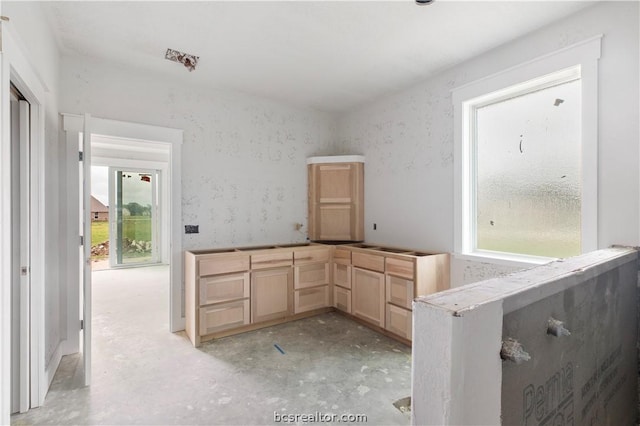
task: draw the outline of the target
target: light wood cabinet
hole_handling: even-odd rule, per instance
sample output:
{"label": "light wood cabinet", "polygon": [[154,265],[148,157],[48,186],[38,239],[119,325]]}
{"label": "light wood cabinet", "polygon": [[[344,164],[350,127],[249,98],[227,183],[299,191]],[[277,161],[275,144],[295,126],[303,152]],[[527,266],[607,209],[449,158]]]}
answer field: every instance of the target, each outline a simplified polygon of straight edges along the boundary
{"label": "light wood cabinet", "polygon": [[199,335],[205,335],[226,330],[249,324],[250,320],[249,298],[244,300],[201,307],[199,310]]}
{"label": "light wood cabinet", "polygon": [[308,159],[308,223],[309,239],[313,241],[362,241],[364,237],[364,158],[360,156],[338,156],[334,157],[313,157]]}
{"label": "light wood cabinet", "polygon": [[350,314],[352,311],[351,306],[352,308],[351,301],[352,299],[351,294],[352,294],[351,290],[345,289],[341,287],[335,286],[334,289],[334,307],[339,310]]}
{"label": "light wood cabinet", "polygon": [[331,250],[330,246],[312,245],[294,250],[294,313],[297,314],[331,306],[330,280],[330,268]]}
{"label": "light wood cabinet", "polygon": [[414,281],[405,278],[392,276],[393,275],[386,275],[386,302],[408,309],[412,309],[412,302],[414,298]]}
{"label": "light wood cabinet", "polygon": [[291,296],[293,285],[292,272],[290,267],[281,267],[279,268],[269,269],[254,271],[251,275],[251,319],[253,323],[284,318],[292,314],[293,310]]}
{"label": "light wood cabinet", "polygon": [[350,265],[346,265],[334,263],[333,265],[333,269],[334,285],[342,287],[346,289],[351,289],[352,268]]}
{"label": "light wood cabinet", "polygon": [[386,304],[386,329],[391,332],[405,339],[410,340],[412,339],[412,311],[398,307],[392,304]]}
{"label": "light wood cabinet", "polygon": [[223,250],[185,252],[185,327],[187,334],[194,345],[199,346],[203,335],[222,331],[249,324],[250,320],[249,298],[250,294],[250,283],[248,270],[250,263],[250,255],[233,250],[225,249]]}
{"label": "light wood cabinet", "polygon": [[305,288],[295,291],[294,299],[294,312],[297,314],[329,306],[329,286],[324,286],[309,288]]}
{"label": "light wood cabinet", "polygon": [[[449,288],[449,254],[431,254],[400,248],[386,247],[361,243],[336,246],[333,257],[334,283],[334,307],[348,313],[343,304],[350,303],[352,315],[399,338],[408,343],[412,337],[412,303],[415,297],[429,294]],[[352,269],[350,282],[344,277],[348,267]]]}
{"label": "light wood cabinet", "polygon": [[357,267],[353,267],[352,271],[352,314],[381,327],[385,326],[385,279],[383,273],[362,269]]}
{"label": "light wood cabinet", "polygon": [[250,289],[249,272],[242,272],[235,274],[229,274],[213,276],[207,276],[200,278],[200,306],[231,301],[250,297]]}
{"label": "light wood cabinet", "polygon": [[445,254],[432,254],[403,249],[377,246],[363,243],[338,245],[304,243],[290,245],[190,251],[185,252],[185,302],[186,332],[195,347],[206,340],[255,329],[336,309],[383,333],[409,343],[412,337],[412,304],[413,298],[449,288],[449,256]]}

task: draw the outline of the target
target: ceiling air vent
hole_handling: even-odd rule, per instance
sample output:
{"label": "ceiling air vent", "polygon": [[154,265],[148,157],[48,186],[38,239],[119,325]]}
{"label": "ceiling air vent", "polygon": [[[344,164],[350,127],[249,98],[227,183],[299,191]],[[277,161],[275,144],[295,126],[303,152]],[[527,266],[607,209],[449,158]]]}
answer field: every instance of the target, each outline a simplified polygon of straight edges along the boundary
{"label": "ceiling air vent", "polygon": [[190,72],[195,70],[197,64],[200,57],[194,55],[182,52],[168,48],[166,52],[165,59],[166,59],[183,64]]}

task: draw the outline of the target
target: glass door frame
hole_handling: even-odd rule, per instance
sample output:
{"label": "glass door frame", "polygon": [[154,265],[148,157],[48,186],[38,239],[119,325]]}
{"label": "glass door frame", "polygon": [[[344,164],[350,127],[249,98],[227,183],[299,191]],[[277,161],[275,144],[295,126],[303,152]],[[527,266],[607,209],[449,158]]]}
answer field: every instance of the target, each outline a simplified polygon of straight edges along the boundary
{"label": "glass door frame", "polygon": [[[151,265],[161,263],[162,256],[160,252],[161,248],[160,239],[161,214],[162,192],[161,182],[162,174],[162,170],[140,167],[131,167],[109,166],[108,176],[109,196],[109,263],[111,268],[124,268]],[[151,239],[152,243],[151,254],[151,259],[139,262],[134,262],[122,263],[118,262],[117,248],[117,237],[118,231],[116,199],[117,195],[117,171],[151,175],[152,192],[151,213]]]}

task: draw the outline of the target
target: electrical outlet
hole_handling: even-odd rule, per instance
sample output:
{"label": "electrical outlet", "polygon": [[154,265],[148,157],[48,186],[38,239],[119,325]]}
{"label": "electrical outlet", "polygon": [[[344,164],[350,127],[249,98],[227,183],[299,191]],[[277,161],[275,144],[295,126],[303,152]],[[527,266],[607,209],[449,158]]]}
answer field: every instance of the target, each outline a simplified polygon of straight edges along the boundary
{"label": "electrical outlet", "polygon": [[199,225],[185,225],[185,234],[190,234],[199,233]]}

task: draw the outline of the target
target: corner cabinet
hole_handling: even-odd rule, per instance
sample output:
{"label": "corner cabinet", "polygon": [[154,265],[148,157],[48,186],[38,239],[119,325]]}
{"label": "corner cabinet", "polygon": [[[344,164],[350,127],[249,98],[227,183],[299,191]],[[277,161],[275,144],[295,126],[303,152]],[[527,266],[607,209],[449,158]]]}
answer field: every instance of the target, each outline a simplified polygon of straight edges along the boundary
{"label": "corner cabinet", "polygon": [[377,330],[407,343],[412,340],[412,303],[414,298],[449,289],[449,255],[445,253],[427,253],[406,249],[371,245],[362,243],[337,246],[334,252],[334,307]]}
{"label": "corner cabinet", "polygon": [[311,241],[364,241],[364,156],[346,156],[311,157],[307,159],[308,175],[308,236]]}

